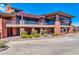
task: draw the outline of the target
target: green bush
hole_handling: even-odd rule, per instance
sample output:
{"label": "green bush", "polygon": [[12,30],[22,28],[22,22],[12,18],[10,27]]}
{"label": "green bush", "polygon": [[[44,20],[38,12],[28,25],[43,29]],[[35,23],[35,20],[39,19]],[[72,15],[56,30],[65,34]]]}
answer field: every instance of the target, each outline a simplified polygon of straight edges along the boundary
{"label": "green bush", "polygon": [[40,34],[36,33],[32,35],[34,36],[32,37],[40,37]]}
{"label": "green bush", "polygon": [[28,38],[27,32],[22,32],[21,35],[22,38]]}
{"label": "green bush", "polygon": [[22,32],[21,35],[22,38],[32,38],[32,35],[27,34],[27,32]]}
{"label": "green bush", "polygon": [[32,38],[32,35],[28,35],[27,38]]}
{"label": "green bush", "polygon": [[34,32],[32,34],[33,37],[40,37],[40,34],[36,31],[38,30],[34,30]]}
{"label": "green bush", "polygon": [[42,35],[45,37],[46,37],[49,35],[47,34]]}
{"label": "green bush", "polygon": [[52,36],[59,36],[61,34],[57,33],[53,33]]}
{"label": "green bush", "polygon": [[0,39],[0,47],[1,49],[4,45],[4,41],[1,41]]}

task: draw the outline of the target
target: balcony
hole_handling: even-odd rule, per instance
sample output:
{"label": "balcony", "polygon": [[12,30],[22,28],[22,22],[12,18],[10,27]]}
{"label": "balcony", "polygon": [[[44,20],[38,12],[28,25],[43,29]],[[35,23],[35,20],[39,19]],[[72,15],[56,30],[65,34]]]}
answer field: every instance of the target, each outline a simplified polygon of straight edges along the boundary
{"label": "balcony", "polygon": [[61,27],[69,27],[69,23],[61,23]]}
{"label": "balcony", "polygon": [[44,21],[45,22],[37,21],[25,21],[27,20],[15,21],[10,20],[8,21],[7,22],[6,26],[9,27],[54,27],[53,23],[48,23]]}

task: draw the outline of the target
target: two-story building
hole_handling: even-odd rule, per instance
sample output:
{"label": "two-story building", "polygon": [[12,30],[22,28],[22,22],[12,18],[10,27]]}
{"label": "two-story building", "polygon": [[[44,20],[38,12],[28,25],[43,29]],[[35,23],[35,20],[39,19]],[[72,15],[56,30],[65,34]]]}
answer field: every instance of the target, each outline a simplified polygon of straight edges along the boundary
{"label": "two-story building", "polygon": [[69,33],[73,32],[72,21],[71,19],[75,17],[73,16],[68,14],[60,11],[52,13],[41,15],[28,14],[24,12],[21,10],[14,8],[13,8],[8,4],[6,4],[6,10],[4,10],[8,13],[1,12],[3,13],[0,13],[0,37],[3,38],[11,36],[18,36],[22,33],[20,32],[27,31],[28,34],[32,34],[33,31],[36,30],[41,34],[43,30],[46,30],[48,34],[56,33],[71,32]]}

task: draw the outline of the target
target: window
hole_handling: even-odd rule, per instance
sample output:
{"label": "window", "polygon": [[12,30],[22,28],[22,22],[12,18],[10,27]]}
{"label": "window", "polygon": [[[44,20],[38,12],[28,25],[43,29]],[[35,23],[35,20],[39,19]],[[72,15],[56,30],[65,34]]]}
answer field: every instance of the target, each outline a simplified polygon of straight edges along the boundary
{"label": "window", "polygon": [[59,17],[61,24],[62,25],[69,25],[70,21],[70,18],[64,16],[60,16],[60,19]]}

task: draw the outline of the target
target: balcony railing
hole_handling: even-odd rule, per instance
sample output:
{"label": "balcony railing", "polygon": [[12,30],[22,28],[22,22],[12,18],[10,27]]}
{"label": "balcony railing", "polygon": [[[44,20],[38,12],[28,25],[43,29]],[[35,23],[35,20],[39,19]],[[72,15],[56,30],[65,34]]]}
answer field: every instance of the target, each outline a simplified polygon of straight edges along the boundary
{"label": "balcony railing", "polygon": [[68,24],[70,23],[61,23],[61,25],[66,26],[70,25]]}
{"label": "balcony railing", "polygon": [[50,23],[43,21],[45,22],[37,21],[28,21],[24,20],[18,21],[9,20],[8,19],[7,24],[32,24],[30,25],[34,24],[38,24],[41,25],[39,24],[46,25],[53,25],[55,23]]}

